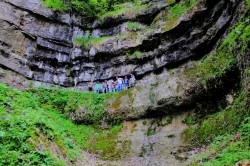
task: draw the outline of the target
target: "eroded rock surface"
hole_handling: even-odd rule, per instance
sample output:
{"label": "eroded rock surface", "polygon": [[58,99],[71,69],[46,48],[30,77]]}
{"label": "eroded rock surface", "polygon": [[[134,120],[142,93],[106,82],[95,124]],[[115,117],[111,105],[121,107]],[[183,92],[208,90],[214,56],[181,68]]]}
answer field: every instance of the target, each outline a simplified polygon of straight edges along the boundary
{"label": "eroded rock surface", "polygon": [[[92,80],[103,80],[113,78],[117,76],[125,76],[132,72],[142,81],[148,82],[149,75],[159,70],[180,64],[189,59],[201,57],[211,51],[216,42],[224,33],[233,18],[240,1],[229,1],[221,0],[216,2],[204,1],[199,1],[186,12],[179,16],[173,19],[168,19],[168,7],[174,4],[169,4],[165,1],[145,1],[143,7],[133,12],[115,16],[109,16],[89,22],[72,13],[68,13],[60,14],[44,7],[40,0],[31,1],[29,0],[4,0],[0,2],[0,61],[1,65],[22,75],[33,80],[66,86],[77,86],[85,88],[86,83]],[[88,48],[75,43],[76,37],[91,37],[100,38],[105,37],[99,42],[90,44]],[[140,25],[138,29],[129,29],[128,22],[135,22]],[[91,29],[91,36],[86,29]],[[139,56],[133,56],[137,52],[139,52]]]}
{"label": "eroded rock surface", "polygon": [[176,166],[180,166],[187,165],[191,160],[194,157],[188,145],[184,143],[181,137],[181,133],[189,127],[181,122],[187,116],[184,114],[176,117],[169,123],[167,121],[167,117],[164,117],[156,119],[145,119],[134,121],[126,121],[122,124],[123,126],[121,131],[116,141],[118,150],[120,146],[119,155],[121,155],[121,159],[110,161],[105,161],[100,159],[97,155],[93,155],[83,152],[84,156],[83,159],[79,160],[80,164],[88,165],[93,166],[99,165],[108,166],[110,165],[115,166],[135,166],[133,165],[142,166],[153,166],[151,165],[164,166],[169,165]]}

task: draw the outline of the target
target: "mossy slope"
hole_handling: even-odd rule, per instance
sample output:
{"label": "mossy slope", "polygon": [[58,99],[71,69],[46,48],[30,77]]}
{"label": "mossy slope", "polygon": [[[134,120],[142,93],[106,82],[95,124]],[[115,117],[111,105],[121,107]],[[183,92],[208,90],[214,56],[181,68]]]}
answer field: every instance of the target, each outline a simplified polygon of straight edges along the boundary
{"label": "mossy slope", "polygon": [[[98,126],[103,106],[100,106],[104,100],[105,96],[71,91],[67,91],[52,89],[34,89],[30,91],[24,91],[14,90],[0,83],[0,165],[23,165],[27,164],[32,165],[66,165],[75,163],[82,157],[81,150],[87,150],[91,152],[99,154],[101,158],[110,159],[117,158],[116,141],[117,135],[121,128],[119,125],[115,126],[110,129],[104,130]],[[65,112],[76,109],[81,103],[87,108],[95,110],[91,114],[90,118],[95,125],[77,125],[70,120],[63,114],[60,112]],[[54,151],[49,146],[53,144],[59,153],[53,153]]]}

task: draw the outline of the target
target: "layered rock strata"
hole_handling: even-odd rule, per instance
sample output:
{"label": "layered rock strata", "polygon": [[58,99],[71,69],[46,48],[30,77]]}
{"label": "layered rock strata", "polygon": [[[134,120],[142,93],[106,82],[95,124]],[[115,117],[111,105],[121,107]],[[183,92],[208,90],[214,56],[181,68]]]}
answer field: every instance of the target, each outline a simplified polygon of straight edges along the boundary
{"label": "layered rock strata", "polygon": [[[79,15],[72,13],[59,13],[51,10],[44,7],[40,0],[2,0],[0,4],[0,64],[6,68],[14,71],[30,79],[65,86],[75,86],[84,87],[89,81],[110,79],[119,76],[124,76],[133,72],[139,80],[138,84],[151,83],[151,75],[156,72],[161,72],[172,67],[183,63],[190,59],[201,58],[212,50],[215,45],[217,40],[222,36],[227,29],[235,14],[237,6],[240,4],[240,0],[232,1],[221,0],[216,2],[208,1],[197,1],[189,10],[178,16],[170,17],[168,12],[172,6],[179,2],[168,3],[165,1],[145,1],[143,5],[137,10],[132,10],[120,15],[108,16],[91,21],[84,20]],[[100,38],[100,41],[91,43],[86,47],[87,44],[81,45],[74,40],[79,37],[92,38]],[[130,22],[134,22],[140,26],[134,29],[129,27]]]}

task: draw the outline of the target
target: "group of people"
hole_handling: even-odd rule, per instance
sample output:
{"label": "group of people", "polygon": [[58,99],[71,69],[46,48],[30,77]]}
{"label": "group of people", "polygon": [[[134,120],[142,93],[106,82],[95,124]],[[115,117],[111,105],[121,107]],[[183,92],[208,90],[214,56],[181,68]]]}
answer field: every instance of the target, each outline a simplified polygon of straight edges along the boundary
{"label": "group of people", "polygon": [[112,80],[106,80],[103,82],[96,81],[94,87],[94,88],[92,83],[90,83],[89,87],[89,91],[93,91],[93,88],[97,94],[98,93],[104,93],[115,92],[119,92],[123,90],[126,90],[135,86],[136,80],[134,75],[132,74],[129,75],[131,76],[125,76],[125,78],[124,79],[120,77],[116,77],[116,81]]}

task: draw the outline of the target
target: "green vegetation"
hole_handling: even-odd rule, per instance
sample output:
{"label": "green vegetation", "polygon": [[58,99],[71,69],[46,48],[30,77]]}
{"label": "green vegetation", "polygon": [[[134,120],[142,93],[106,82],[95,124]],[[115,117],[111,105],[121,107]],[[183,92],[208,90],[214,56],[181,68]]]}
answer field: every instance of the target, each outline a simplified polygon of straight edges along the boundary
{"label": "green vegetation", "polygon": [[[176,25],[179,18],[179,17],[193,7],[197,2],[197,0],[184,0],[179,3],[176,3],[175,5],[167,7],[165,13],[163,13],[157,17],[156,18],[151,26],[152,26],[159,20],[165,21],[165,24],[160,27],[162,29],[162,33],[163,32],[167,31],[171,29]],[[171,1],[170,2],[171,4]]]}
{"label": "green vegetation", "polygon": [[173,118],[169,116],[166,117],[167,124],[171,124],[173,120]]}
{"label": "green vegetation", "polygon": [[[113,126],[111,129],[107,130],[100,129],[97,124],[102,117],[105,104],[105,100],[112,96],[104,95],[100,95],[65,90],[39,88],[25,91],[14,90],[0,83],[0,165],[66,165],[66,161],[73,163],[82,156],[81,153],[81,148],[98,154],[104,158],[115,158],[117,154],[115,153],[116,149],[116,141],[117,135],[121,128],[121,126]],[[86,109],[93,110],[91,115],[89,115],[90,121],[87,122],[96,124],[95,126],[81,125],[77,125],[66,117],[67,112],[76,110],[83,105]],[[53,149],[57,151],[57,153],[52,153]]]}
{"label": "green vegetation", "polygon": [[142,10],[145,9],[149,6],[145,5],[134,4],[132,7],[127,7],[117,8],[116,10],[110,11],[107,12],[101,15],[99,15],[99,19],[101,19],[101,20],[107,17],[117,16],[120,15],[124,14],[128,12],[130,12],[131,15],[130,16],[134,15],[135,13],[139,13],[141,9]]}
{"label": "green vegetation", "polygon": [[151,129],[147,131],[147,135],[148,137],[152,136],[156,134],[155,130]]}
{"label": "green vegetation", "polygon": [[67,9],[68,6],[65,4],[60,0],[44,0],[42,1],[45,6],[49,8],[51,8],[55,10],[63,11]]}
{"label": "green vegetation", "polygon": [[[63,3],[62,0],[43,0],[43,3],[46,7],[51,8],[58,11],[64,11],[68,9],[72,9],[77,12],[81,14],[83,16],[89,18],[94,18],[99,17],[104,15],[104,13],[112,12],[117,13],[118,10],[114,11],[116,10],[118,5],[123,3],[126,1],[122,0],[85,0],[87,1],[79,0],[68,0],[68,3],[66,4]],[[137,0],[130,0],[125,2],[130,2],[136,3],[140,2]],[[107,15],[112,14],[110,13]]]}
{"label": "green vegetation", "polygon": [[196,158],[192,165],[199,165],[196,163],[203,163],[202,165],[210,166],[215,165],[234,165],[238,161],[245,159],[250,159],[250,154],[249,145],[250,139],[249,135],[250,129],[250,110],[249,106],[247,102],[249,102],[246,91],[245,93],[243,90],[235,100],[233,104],[229,106],[223,111],[217,113],[211,116],[203,122],[197,127],[186,130],[183,134],[186,140],[194,145],[198,146],[211,144],[205,148],[201,148],[201,152]]}
{"label": "green vegetation", "polygon": [[[238,161],[250,158],[249,144],[250,140],[249,134],[250,130],[250,119],[249,96],[249,92],[243,87],[237,98],[234,99],[234,102],[222,111],[216,113],[210,116],[197,126],[184,131],[183,136],[186,140],[188,142],[195,146],[204,146],[198,150],[199,154],[192,164],[193,166],[200,165],[210,166],[217,165],[234,165]],[[186,73],[188,77],[202,78],[201,83],[206,84],[214,78],[223,76],[228,70],[237,65],[237,57],[244,56],[247,54],[246,50],[249,45],[250,40],[250,32],[249,19],[247,18],[238,24],[217,50],[217,53],[212,56],[206,57],[196,64],[195,68],[191,69]],[[247,68],[243,71],[246,71],[250,68]],[[204,145],[209,145],[205,147]]]}
{"label": "green vegetation", "polygon": [[137,58],[138,59],[142,57],[143,55],[143,53],[139,51],[136,51],[131,54],[129,53],[126,53],[126,57],[128,57],[128,59],[133,59]]}
{"label": "green vegetation", "polygon": [[238,129],[240,125],[244,122],[247,117],[249,117],[250,113],[249,107],[247,105],[247,97],[246,93],[242,92],[236,100],[235,98],[234,104],[229,106],[223,111],[217,113],[211,116],[206,120],[202,122],[202,123],[199,127],[190,129],[185,132],[186,138],[191,141],[192,141],[192,143],[197,145],[206,144],[212,141],[217,136],[219,136],[228,133],[232,133]]}
{"label": "green vegetation", "polygon": [[73,113],[83,108],[87,110],[85,114],[85,123],[96,124],[100,123],[100,121],[105,115],[105,113],[104,108],[108,106],[106,101],[110,98],[114,97],[117,93],[100,94],[100,95],[94,93],[86,92],[82,93],[82,92],[67,90],[54,89],[42,88],[35,88],[37,89],[32,89],[31,92],[32,92],[34,97],[39,99],[39,104],[46,107],[46,108],[50,108],[56,110],[61,113],[68,115],[70,112]]}
{"label": "green vegetation", "polygon": [[250,157],[250,152],[249,148],[250,136],[249,134],[250,130],[250,119],[246,117],[246,120],[240,127],[237,132],[233,134],[229,134],[221,136],[216,137],[216,138],[212,144],[204,150],[195,158],[195,162],[191,165],[195,166],[199,164],[196,163],[203,163],[202,165],[206,166],[223,165],[235,165],[236,162],[243,160],[249,159]]}
{"label": "green vegetation", "polygon": [[84,38],[86,37],[75,38],[75,43],[81,45],[83,45],[85,49],[89,50],[92,45],[95,45],[104,41],[111,38],[110,36],[104,36],[106,37],[92,38]]}
{"label": "green vegetation", "polygon": [[103,132],[92,138],[90,139],[92,140],[94,144],[93,145],[90,149],[90,151],[94,153],[98,151],[101,151],[102,158],[105,159],[109,160],[112,159],[120,159],[121,155],[121,149],[115,148],[117,143],[113,140],[116,140],[117,136],[117,133],[121,130],[121,126],[115,126],[108,132]]}
{"label": "green vegetation", "polygon": [[134,22],[128,22],[128,29],[132,31],[140,30],[142,27],[142,25],[138,23]]}
{"label": "green vegetation", "polygon": [[233,66],[237,66],[237,60],[236,55],[239,53],[235,52],[239,50],[240,55],[241,54],[246,54],[245,52],[248,45],[250,41],[250,26],[247,18],[246,20],[238,24],[238,25],[223,42],[214,55],[206,57],[197,63],[196,63],[194,68],[187,70],[185,74],[186,74],[187,78],[200,78],[201,83],[205,85],[209,81],[222,76],[229,70],[233,68]]}
{"label": "green vegetation", "polygon": [[174,18],[179,17],[184,13],[190,9],[197,1],[198,0],[186,0],[184,1],[183,1],[179,3],[176,4],[172,7],[167,8],[169,15],[168,13],[167,19],[169,19],[169,20]]}
{"label": "green vegetation", "polygon": [[191,115],[186,117],[184,117],[186,118],[182,120],[182,123],[186,124],[190,126],[195,124],[196,122],[196,117]]}

